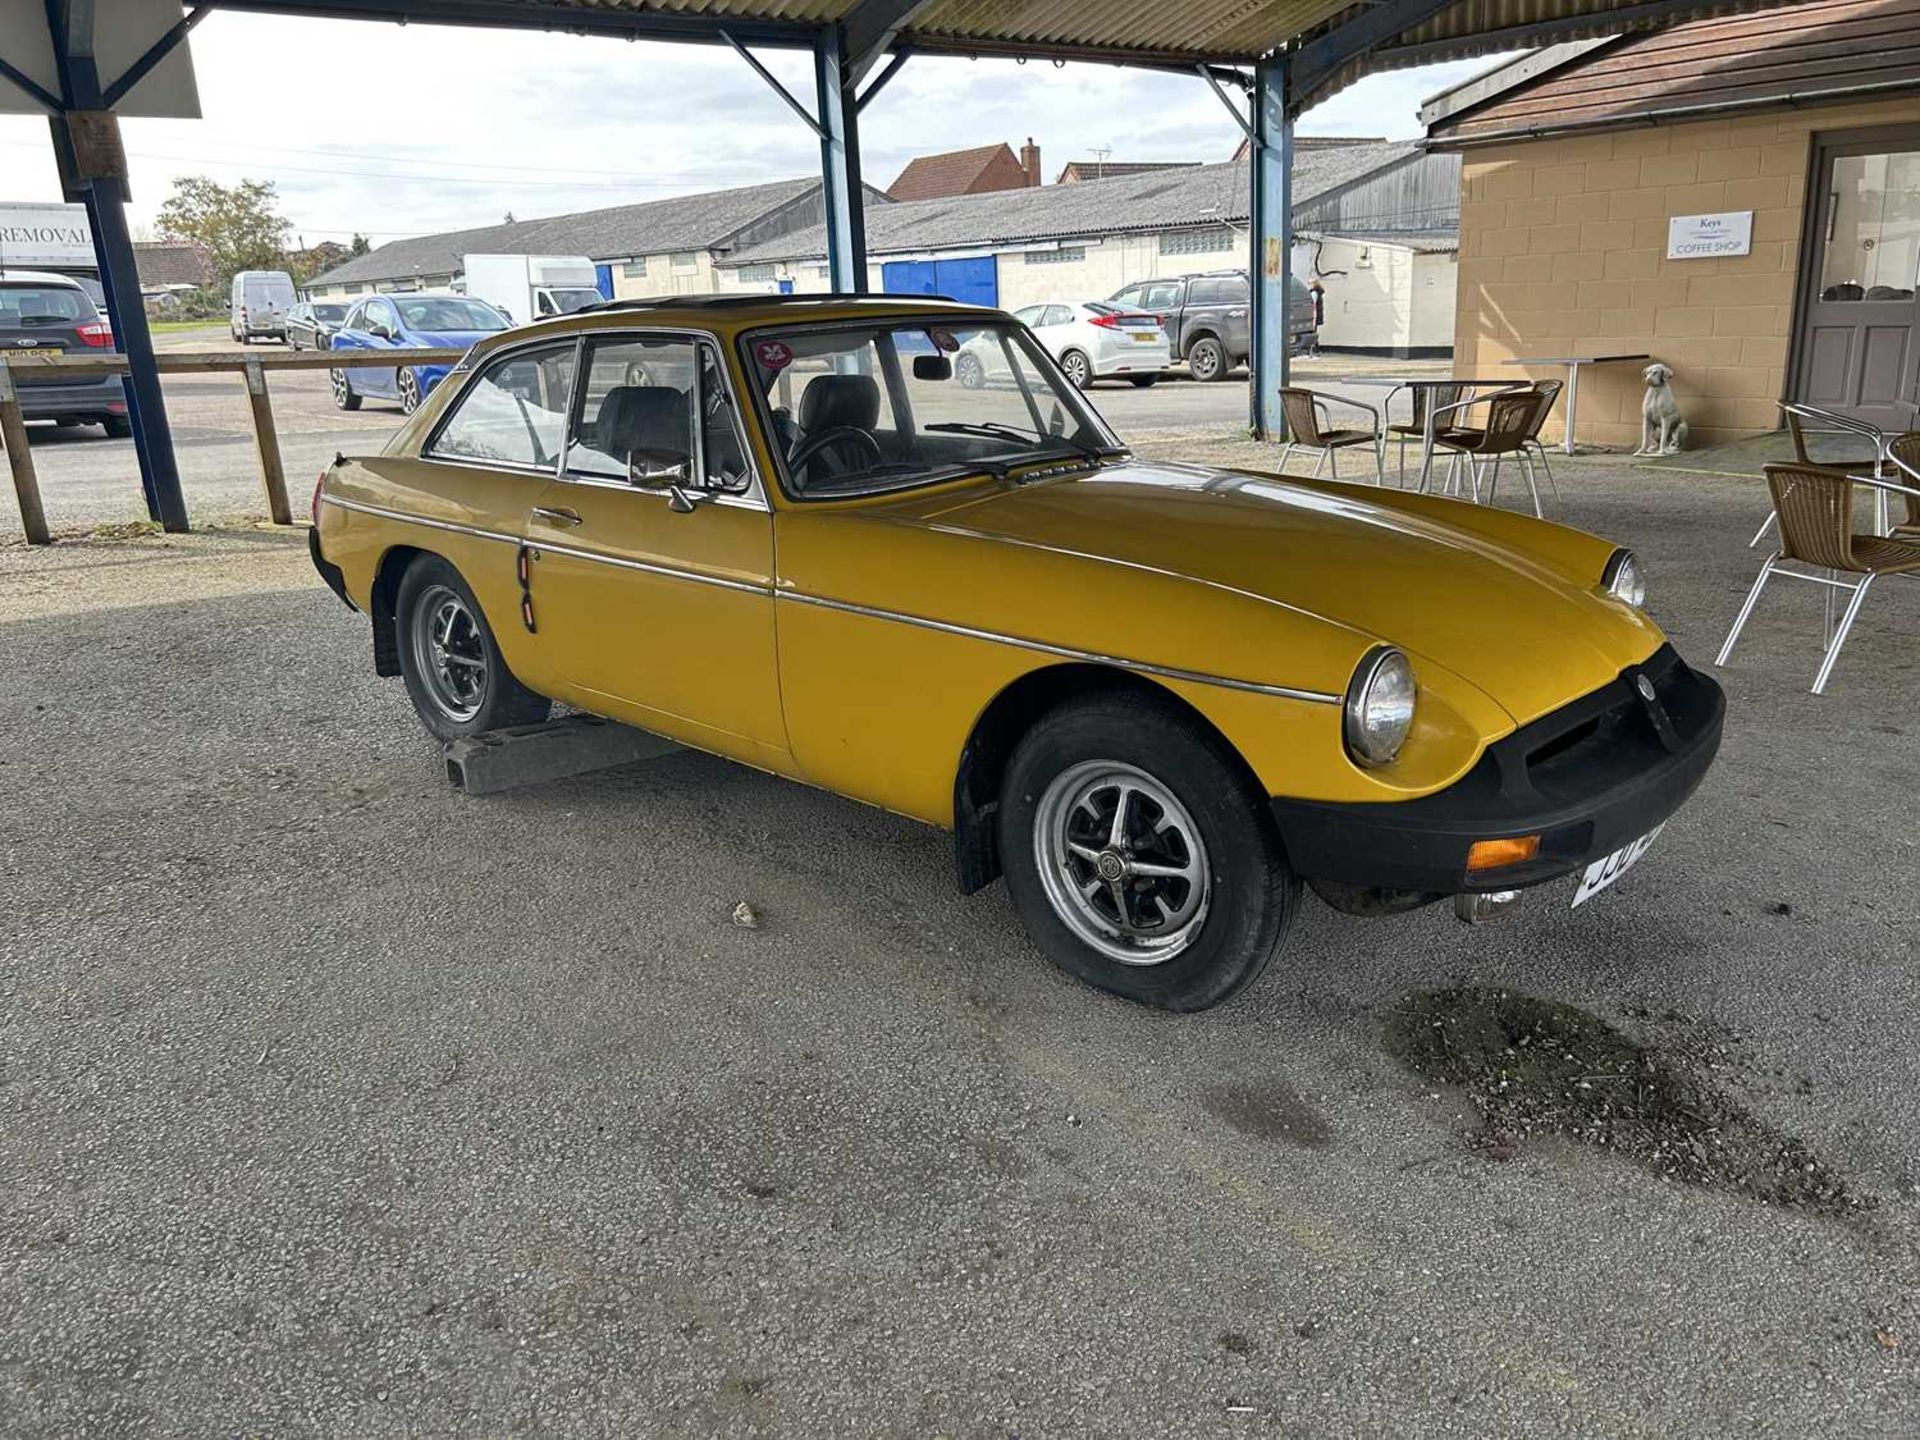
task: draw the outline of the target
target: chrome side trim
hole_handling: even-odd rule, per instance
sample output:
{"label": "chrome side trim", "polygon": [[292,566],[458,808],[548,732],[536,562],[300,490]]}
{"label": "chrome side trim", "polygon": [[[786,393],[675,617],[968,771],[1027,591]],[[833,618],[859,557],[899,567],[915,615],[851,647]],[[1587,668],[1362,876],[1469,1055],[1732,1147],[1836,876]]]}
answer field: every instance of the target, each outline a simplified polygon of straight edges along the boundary
{"label": "chrome side trim", "polygon": [[1159,678],[1194,683],[1320,704],[1342,705],[1344,696],[1323,692],[1240,680],[1059,646],[1043,642],[786,590],[777,590],[774,598],[878,619],[889,620],[947,634],[999,643],[1061,658],[1102,664]]}
{"label": "chrome side trim", "polygon": [[616,556],[554,543],[541,538],[529,537],[527,545],[536,554],[557,554],[654,575],[767,597],[773,594],[771,587],[763,585]]}
{"label": "chrome side trim", "polygon": [[346,499],[322,493],[322,504],[444,531],[468,535],[518,546],[521,542],[521,536],[492,531]]}

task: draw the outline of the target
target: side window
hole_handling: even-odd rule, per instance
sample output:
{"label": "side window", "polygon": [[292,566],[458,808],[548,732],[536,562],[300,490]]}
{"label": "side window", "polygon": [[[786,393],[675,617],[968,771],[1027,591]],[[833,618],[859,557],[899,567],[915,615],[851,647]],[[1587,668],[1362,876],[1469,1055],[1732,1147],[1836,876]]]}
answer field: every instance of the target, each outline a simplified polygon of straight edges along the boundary
{"label": "side window", "polygon": [[484,461],[550,469],[556,462],[563,438],[574,367],[574,343],[568,341],[534,350],[520,351],[492,362],[467,386],[428,449],[429,456],[467,461]]}
{"label": "side window", "polygon": [[1069,323],[1073,317],[1067,307],[1060,305],[1053,305],[1047,307],[1043,323],[1048,326],[1055,326]]}
{"label": "side window", "polygon": [[1178,281],[1152,283],[1145,287],[1143,298],[1139,303],[1145,308],[1159,310],[1169,310],[1177,308],[1180,302],[1180,285]]}
{"label": "side window", "polygon": [[397,319],[392,306],[386,301],[375,301],[368,304],[365,311],[365,317],[367,328],[377,325],[384,326],[390,331],[397,329]]}
{"label": "side window", "polygon": [[1108,303],[1121,306],[1138,306],[1144,303],[1143,298],[1145,287],[1141,285],[1130,285],[1117,292]]}
{"label": "side window", "polygon": [[672,483],[733,492],[747,488],[747,465],[739,425],[713,348],[708,343],[675,337],[622,337],[589,343],[582,395],[569,439],[565,469],[569,474],[584,478],[664,484]]}
{"label": "side window", "polygon": [[1030,327],[1040,325],[1046,307],[1041,305],[1032,305],[1013,312],[1016,319]]}

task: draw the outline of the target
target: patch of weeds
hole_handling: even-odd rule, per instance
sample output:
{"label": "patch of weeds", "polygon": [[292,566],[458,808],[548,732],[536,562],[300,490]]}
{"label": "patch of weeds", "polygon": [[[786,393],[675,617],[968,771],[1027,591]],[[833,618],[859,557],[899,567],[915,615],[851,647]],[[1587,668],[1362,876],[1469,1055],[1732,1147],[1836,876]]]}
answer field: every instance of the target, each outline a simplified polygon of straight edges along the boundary
{"label": "patch of weeds", "polygon": [[1387,1021],[1383,1043],[1391,1054],[1428,1082],[1465,1089],[1480,1119],[1466,1140],[1473,1149],[1491,1159],[1509,1159],[1528,1139],[1556,1135],[1617,1154],[1673,1181],[1742,1194],[1781,1207],[1827,1216],[1847,1215],[1874,1205],[1799,1140],[1766,1124],[1698,1075],[1682,1055],[1640,1044],[1592,1014],[1567,1005],[1492,989],[1458,988],[1409,994]]}

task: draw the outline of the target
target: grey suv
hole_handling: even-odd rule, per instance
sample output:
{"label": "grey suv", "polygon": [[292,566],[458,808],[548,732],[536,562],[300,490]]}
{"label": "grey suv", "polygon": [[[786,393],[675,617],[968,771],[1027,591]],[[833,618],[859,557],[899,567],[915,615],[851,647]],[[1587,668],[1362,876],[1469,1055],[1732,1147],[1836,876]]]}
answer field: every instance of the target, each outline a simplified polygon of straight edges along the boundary
{"label": "grey suv", "polygon": [[[111,352],[115,346],[112,329],[80,282],[58,273],[0,269],[0,355],[21,358]],[[61,426],[100,423],[109,437],[123,438],[131,434],[124,391],[120,375],[80,375],[21,364],[13,373],[24,419],[51,419]]]}
{"label": "grey suv", "polygon": [[[1119,290],[1108,299],[1113,303],[1159,316],[1174,360],[1185,360],[1194,379],[1206,381],[1226,380],[1231,369],[1246,362],[1251,346],[1249,281],[1245,270],[1227,270],[1134,283]],[[1297,350],[1312,339],[1313,329],[1313,300],[1306,286],[1296,278],[1288,276],[1288,330],[1290,346]]]}

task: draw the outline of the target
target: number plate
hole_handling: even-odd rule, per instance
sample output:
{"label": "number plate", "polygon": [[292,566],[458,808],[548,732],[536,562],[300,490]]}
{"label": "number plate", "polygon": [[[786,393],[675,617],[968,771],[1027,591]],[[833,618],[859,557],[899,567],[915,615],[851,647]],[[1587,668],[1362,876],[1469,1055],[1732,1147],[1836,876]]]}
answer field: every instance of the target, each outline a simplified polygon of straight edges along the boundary
{"label": "number plate", "polygon": [[9,359],[32,358],[48,358],[58,356],[64,353],[61,349],[50,347],[38,347],[36,348],[12,349],[0,352],[0,358]]}
{"label": "number plate", "polygon": [[1132,332],[1132,339],[1137,343],[1156,343],[1162,338],[1158,332],[1143,333],[1139,332]]}
{"label": "number plate", "polygon": [[1594,861],[1586,867],[1572,902],[1575,908],[1612,885],[1641,859],[1663,829],[1662,825],[1599,860]]}

